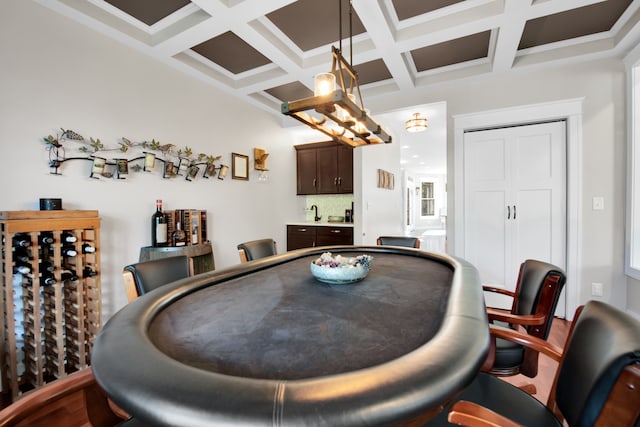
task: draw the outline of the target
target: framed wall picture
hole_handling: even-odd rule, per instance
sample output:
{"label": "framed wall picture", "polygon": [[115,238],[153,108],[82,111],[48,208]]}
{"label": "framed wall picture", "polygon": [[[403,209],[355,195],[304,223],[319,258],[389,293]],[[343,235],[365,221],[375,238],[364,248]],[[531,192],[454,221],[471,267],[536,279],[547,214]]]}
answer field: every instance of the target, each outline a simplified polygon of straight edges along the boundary
{"label": "framed wall picture", "polygon": [[232,179],[243,180],[248,180],[249,164],[249,156],[236,153],[232,153]]}

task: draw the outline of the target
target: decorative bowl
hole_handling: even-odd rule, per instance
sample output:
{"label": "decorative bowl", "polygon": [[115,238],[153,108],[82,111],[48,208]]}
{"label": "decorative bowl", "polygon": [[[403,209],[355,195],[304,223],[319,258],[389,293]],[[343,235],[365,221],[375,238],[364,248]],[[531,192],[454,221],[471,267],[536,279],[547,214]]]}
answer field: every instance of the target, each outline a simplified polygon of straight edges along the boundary
{"label": "decorative bowl", "polygon": [[362,255],[355,257],[343,257],[340,255],[333,257],[330,252],[325,252],[318,258],[311,263],[310,268],[312,274],[318,281],[329,284],[348,284],[358,282],[364,279],[369,272],[374,257],[367,255]]}

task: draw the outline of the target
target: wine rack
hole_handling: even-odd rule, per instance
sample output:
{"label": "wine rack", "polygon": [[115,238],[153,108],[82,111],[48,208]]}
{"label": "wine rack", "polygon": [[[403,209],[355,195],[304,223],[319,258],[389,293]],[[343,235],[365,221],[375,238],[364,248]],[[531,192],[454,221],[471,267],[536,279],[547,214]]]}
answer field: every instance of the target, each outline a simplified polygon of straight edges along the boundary
{"label": "wine rack", "polygon": [[0,297],[2,312],[0,330],[3,346],[0,350],[0,361],[2,393],[7,400],[14,401],[24,393],[88,366],[94,340],[101,327],[100,270],[100,221],[97,211],[60,211],[0,211],[0,229],[2,237],[2,291]]}

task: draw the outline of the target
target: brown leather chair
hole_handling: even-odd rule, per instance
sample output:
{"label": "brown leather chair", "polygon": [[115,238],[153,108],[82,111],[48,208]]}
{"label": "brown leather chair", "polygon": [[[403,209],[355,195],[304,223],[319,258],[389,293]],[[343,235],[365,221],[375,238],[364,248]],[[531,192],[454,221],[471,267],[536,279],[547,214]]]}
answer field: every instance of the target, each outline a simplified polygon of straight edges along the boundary
{"label": "brown leather chair", "polygon": [[37,426],[60,427],[78,427],[85,426],[102,427],[123,426],[131,427],[139,425],[132,421],[124,421],[129,416],[109,400],[107,395],[97,383],[93,375],[92,369],[88,367],[72,373],[65,377],[49,383],[25,395],[15,402],[0,411],[0,426],[9,427],[30,427]]}
{"label": "brown leather chair", "polygon": [[254,260],[277,254],[277,244],[273,239],[269,238],[268,238],[245,242],[237,245],[241,262],[244,263]]}
{"label": "brown leather chair", "polygon": [[[566,281],[565,273],[558,267],[548,263],[536,260],[526,260],[521,265],[516,289],[512,292],[507,290],[488,286],[482,287],[486,291],[493,292],[508,296],[513,299],[511,311],[492,308],[487,309],[489,321],[503,326],[515,328],[523,328],[526,333],[541,339],[547,340],[560,294]],[[531,350],[513,342],[504,340],[496,340],[496,347],[495,362],[490,372],[495,375],[502,376],[509,376],[519,374],[532,378],[537,375],[538,367],[538,352]]]}
{"label": "brown leather chair", "polygon": [[624,427],[640,426],[640,321],[619,310],[599,301],[590,301],[576,313],[564,350],[558,348],[541,339],[506,328],[490,325],[491,336],[503,339],[515,340],[544,354],[559,363],[558,368],[546,405],[524,391],[487,373],[480,373],[471,385],[462,392],[451,405],[425,425],[432,426],[451,426],[448,422],[472,427],[479,426],[562,426],[563,420],[567,426]]}
{"label": "brown leather chair", "polygon": [[400,236],[381,236],[377,238],[377,245],[392,246],[399,246],[415,248],[420,248],[420,239],[416,237]]}
{"label": "brown leather chair", "polygon": [[190,263],[189,257],[182,255],[179,256],[169,257],[136,263],[125,266],[123,270],[123,275],[127,297],[129,302],[133,301],[141,295],[157,288],[161,286],[190,276],[192,269]]}

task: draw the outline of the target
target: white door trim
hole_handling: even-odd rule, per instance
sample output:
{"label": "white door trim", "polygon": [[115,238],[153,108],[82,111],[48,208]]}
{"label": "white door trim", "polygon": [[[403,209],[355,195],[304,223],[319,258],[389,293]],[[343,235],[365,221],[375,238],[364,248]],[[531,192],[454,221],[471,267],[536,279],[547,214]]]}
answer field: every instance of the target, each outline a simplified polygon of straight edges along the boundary
{"label": "white door trim", "polygon": [[567,239],[566,272],[567,276],[566,291],[566,314],[570,320],[579,303],[581,260],[581,212],[580,207],[582,203],[581,187],[582,177],[582,108],[583,98],[567,100],[472,113],[453,116],[454,126],[454,241],[453,254],[457,256],[464,254],[464,191],[463,158],[464,136],[465,131],[526,124],[555,120],[566,120],[567,174]]}

